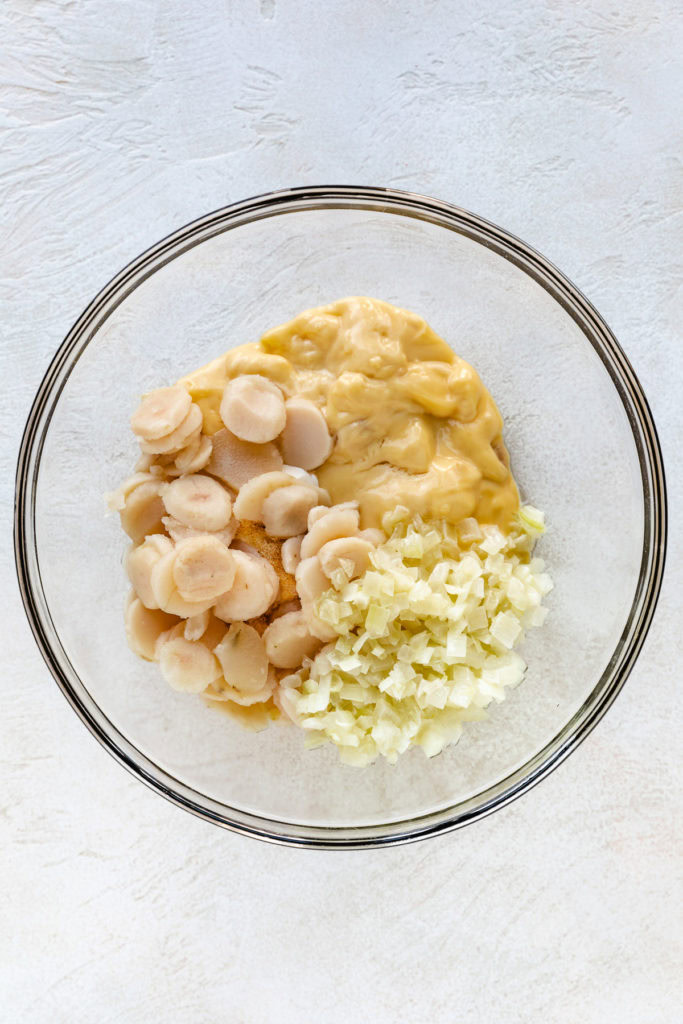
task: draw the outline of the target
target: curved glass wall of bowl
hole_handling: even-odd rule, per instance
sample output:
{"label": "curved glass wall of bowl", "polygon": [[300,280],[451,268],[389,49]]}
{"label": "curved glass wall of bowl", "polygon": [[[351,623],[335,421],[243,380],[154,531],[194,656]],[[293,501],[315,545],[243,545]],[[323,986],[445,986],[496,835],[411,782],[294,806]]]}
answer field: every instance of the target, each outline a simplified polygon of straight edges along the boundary
{"label": "curved glass wall of bowl", "polygon": [[[590,730],[619,691],[644,639],[659,591],[665,545],[665,493],[660,451],[646,401],[628,362],[597,312],[555,268],[523,243],[467,212],[422,197],[380,189],[325,188],[293,190],[250,200],[195,221],[141,256],[104,289],[75,325],[52,363],[30,415],[19,464],[16,542],[20,583],[32,627],[51,670],[71,703],[103,745],[139,777],[174,802],[230,828],[277,841],[327,847],[376,845],[413,839],[462,825],[506,803],[551,770]],[[368,294],[416,311],[479,371],[502,411],[515,474],[525,498],[545,510],[549,529],[538,548],[555,580],[546,626],[531,633],[521,652],[530,665],[525,682],[482,723],[470,724],[459,743],[431,761],[414,749],[392,767],[381,761],[361,771],[342,766],[334,748],[305,751],[299,731],[279,725],[255,735],[193,698],[170,691],[154,666],[141,663],[127,648],[121,619],[126,583],[121,565],[124,543],[116,517],[106,516],[103,495],[128,473],[137,453],[127,422],[141,392],[166,383],[303,310],[349,294]]]}

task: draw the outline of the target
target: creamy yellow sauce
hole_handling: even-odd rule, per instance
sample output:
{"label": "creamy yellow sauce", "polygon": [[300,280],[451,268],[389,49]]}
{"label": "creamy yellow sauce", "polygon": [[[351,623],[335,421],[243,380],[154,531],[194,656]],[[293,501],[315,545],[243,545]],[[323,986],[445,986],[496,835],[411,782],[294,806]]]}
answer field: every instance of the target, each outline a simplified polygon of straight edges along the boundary
{"label": "creamy yellow sauce", "polygon": [[332,454],[316,473],[334,503],[355,499],[359,502],[362,527],[380,526],[384,513],[403,505],[410,514],[457,523],[468,516],[508,531],[520,502],[502,437],[502,417],[475,370],[461,358],[417,315],[372,298],[354,297],[304,312],[288,323],[267,332],[260,341],[235,348],[182,380],[203,412],[205,433],[212,434],[223,426],[218,410],[226,381],[242,374],[259,374],[279,384],[286,397],[300,396],[312,400],[323,412],[334,440]]}

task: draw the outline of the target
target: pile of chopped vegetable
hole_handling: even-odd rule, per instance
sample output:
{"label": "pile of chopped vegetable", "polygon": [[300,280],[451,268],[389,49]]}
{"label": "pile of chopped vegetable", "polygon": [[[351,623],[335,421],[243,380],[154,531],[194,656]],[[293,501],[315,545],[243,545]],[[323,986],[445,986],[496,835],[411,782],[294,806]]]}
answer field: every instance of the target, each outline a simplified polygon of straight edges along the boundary
{"label": "pile of chopped vegetable", "polygon": [[467,519],[457,527],[401,521],[400,510],[388,526],[389,539],[371,554],[371,566],[360,578],[349,581],[342,566],[333,577],[333,586],[317,601],[317,615],[339,635],[299,671],[282,680],[279,705],[291,719],[309,733],[309,747],[331,741],[339,747],[342,761],[362,767],[381,755],[393,763],[410,745],[418,745],[431,757],[459,738],[464,722],[485,718],[485,709],[492,700],[503,701],[508,688],[516,686],[524,676],[527,664],[513,648],[522,641],[525,629],[542,625],[547,611],[540,603],[553,586],[541,559],[532,557],[535,540],[544,529],[543,514],[531,506],[522,506],[515,529],[505,536],[496,526],[481,526]]}

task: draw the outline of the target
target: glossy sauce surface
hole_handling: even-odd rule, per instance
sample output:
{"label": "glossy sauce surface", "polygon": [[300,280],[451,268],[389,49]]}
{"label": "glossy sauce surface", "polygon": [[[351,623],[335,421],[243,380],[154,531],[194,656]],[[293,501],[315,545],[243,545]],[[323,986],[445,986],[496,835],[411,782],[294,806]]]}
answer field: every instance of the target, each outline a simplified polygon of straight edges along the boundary
{"label": "glossy sauce surface", "polygon": [[384,513],[402,505],[413,515],[456,523],[469,516],[507,531],[520,504],[502,435],[502,417],[475,370],[463,360],[419,316],[375,299],[354,296],[300,314],[290,322],[266,332],[259,342],[239,346],[181,380],[203,411],[205,433],[213,433],[223,426],[218,412],[225,382],[241,374],[261,374],[279,385],[287,398],[298,396],[312,400],[324,414],[335,443],[330,457],[316,472],[321,485],[329,491],[333,503],[354,499],[359,501],[362,527],[380,526]]}

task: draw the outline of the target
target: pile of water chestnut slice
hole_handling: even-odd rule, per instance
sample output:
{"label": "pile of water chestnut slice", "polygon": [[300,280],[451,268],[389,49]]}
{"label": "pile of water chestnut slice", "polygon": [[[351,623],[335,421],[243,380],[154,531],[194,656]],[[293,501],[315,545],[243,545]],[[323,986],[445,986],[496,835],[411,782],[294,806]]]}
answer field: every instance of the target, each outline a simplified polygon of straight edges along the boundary
{"label": "pile of water chestnut slice", "polygon": [[350,580],[365,573],[373,549],[387,539],[380,529],[361,529],[357,502],[334,505],[313,472],[329,458],[335,444],[322,410],[311,400],[285,396],[277,384],[258,374],[244,374],[226,382],[220,405],[221,430],[207,434],[200,406],[183,385],[160,388],[145,395],[130,421],[142,452],[134,473],[108,498],[132,542],[124,562],[132,588],[126,601],[125,622],[129,645],[141,658],[157,662],[164,678],[174,689],[194,693],[244,709],[259,706],[282,709],[278,694],[292,682],[287,678],[337,635],[316,613],[316,602],[340,577]]}

